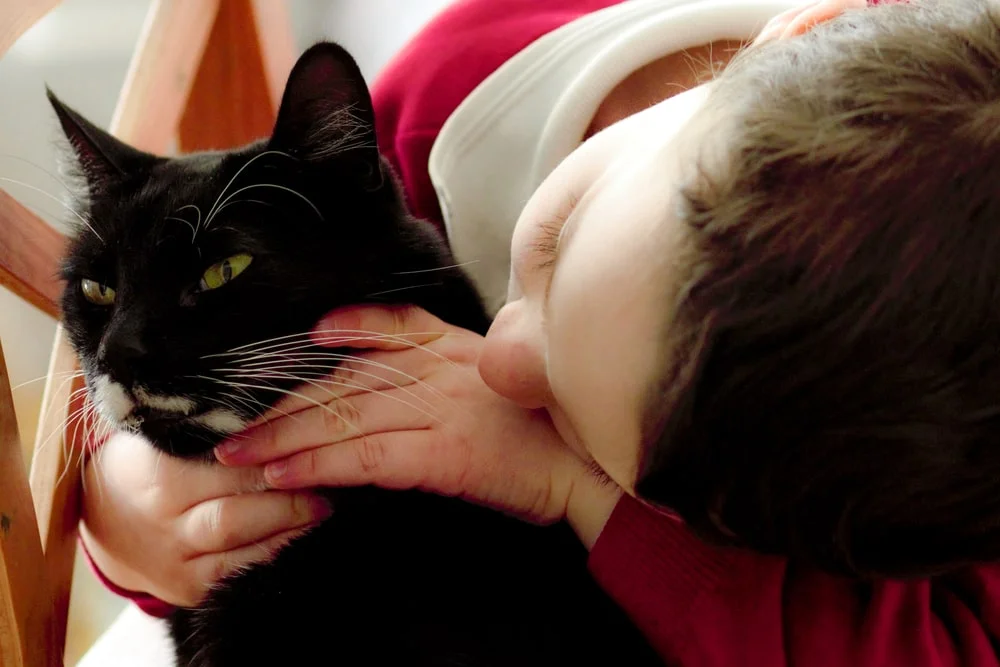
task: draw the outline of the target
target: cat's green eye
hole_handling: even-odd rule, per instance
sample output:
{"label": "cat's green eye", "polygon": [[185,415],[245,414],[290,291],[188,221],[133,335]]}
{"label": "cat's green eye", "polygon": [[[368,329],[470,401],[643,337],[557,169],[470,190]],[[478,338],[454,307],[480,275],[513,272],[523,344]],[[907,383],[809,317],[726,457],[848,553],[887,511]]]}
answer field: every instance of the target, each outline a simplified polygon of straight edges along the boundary
{"label": "cat's green eye", "polygon": [[85,298],[91,303],[100,306],[109,306],[113,304],[115,300],[116,293],[114,289],[89,279],[82,279],[81,284],[81,290]]}
{"label": "cat's green eye", "polygon": [[214,290],[226,284],[241,274],[252,263],[252,256],[248,254],[237,254],[213,265],[206,270],[199,282],[199,291]]}

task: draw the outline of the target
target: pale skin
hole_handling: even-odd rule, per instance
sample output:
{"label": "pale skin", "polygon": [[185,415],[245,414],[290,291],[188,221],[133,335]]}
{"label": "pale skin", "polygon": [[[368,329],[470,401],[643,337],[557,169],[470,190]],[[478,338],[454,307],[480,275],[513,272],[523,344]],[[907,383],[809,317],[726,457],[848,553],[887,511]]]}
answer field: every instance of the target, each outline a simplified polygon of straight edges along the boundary
{"label": "pale skin", "polygon": [[[696,120],[707,90],[700,86],[680,95],[662,83],[672,57],[674,83],[696,76],[685,56],[680,74],[674,55],[640,70],[612,92],[598,111],[586,142],[548,177],[525,207],[512,239],[512,275],[508,301],[485,338],[449,325],[418,309],[353,308],[330,314],[315,329],[347,329],[402,336],[394,341],[383,337],[356,341],[359,356],[402,371],[382,371],[380,380],[356,374],[350,384],[365,384],[379,393],[339,392],[311,387],[303,391],[309,400],[288,399],[249,430],[215,450],[222,466],[209,466],[159,455],[148,443],[128,435],[115,436],[101,448],[99,465],[87,462],[82,539],[100,569],[114,583],[183,606],[197,605],[213,582],[238,568],[269,558],[277,549],[330,514],[330,509],[309,488],[371,484],[394,489],[415,488],[462,498],[545,524],[565,518],[588,548],[593,545],[622,493],[633,493],[639,450],[640,400],[660,357],[661,297],[671,281],[670,249],[682,244],[682,226],[672,213],[675,186],[680,184],[701,129]],[[864,7],[864,0],[826,0],[776,16],[755,41],[793,37],[849,8]],[[558,234],[556,258],[541,252],[539,240]],[[710,50],[717,62],[728,44],[721,43]],[[351,373],[350,363],[337,373]]]}

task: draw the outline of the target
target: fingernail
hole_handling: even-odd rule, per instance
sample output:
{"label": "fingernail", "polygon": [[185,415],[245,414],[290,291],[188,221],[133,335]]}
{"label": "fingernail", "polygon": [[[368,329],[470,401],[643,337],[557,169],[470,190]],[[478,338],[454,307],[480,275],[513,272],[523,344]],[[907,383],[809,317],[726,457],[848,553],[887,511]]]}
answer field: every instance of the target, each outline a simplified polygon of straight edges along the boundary
{"label": "fingernail", "polygon": [[217,458],[227,458],[232,456],[237,453],[242,449],[243,445],[242,443],[234,441],[228,441],[221,444],[216,447],[216,454]]}
{"label": "fingernail", "polygon": [[267,465],[265,468],[265,476],[271,480],[276,480],[281,478],[287,472],[288,466],[286,461],[279,461]]}

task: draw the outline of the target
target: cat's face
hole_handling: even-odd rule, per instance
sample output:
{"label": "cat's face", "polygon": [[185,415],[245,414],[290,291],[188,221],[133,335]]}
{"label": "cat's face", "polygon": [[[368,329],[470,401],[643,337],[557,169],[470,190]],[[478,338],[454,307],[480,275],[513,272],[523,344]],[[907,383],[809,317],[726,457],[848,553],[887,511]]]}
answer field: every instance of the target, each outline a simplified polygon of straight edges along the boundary
{"label": "cat's face", "polygon": [[186,456],[206,452],[224,435],[237,431],[301,382],[318,382],[337,362],[337,351],[310,346],[307,333],[321,316],[336,306],[367,302],[413,302],[468,328],[482,329],[487,320],[469,283],[453,263],[432,229],[406,215],[398,189],[377,153],[370,99],[355,63],[338,46],[317,45],[302,57],[290,77],[272,138],[240,150],[167,159],[145,154],[119,143],[52,98],[86,181],[85,220],[70,242],[63,273],[67,285],[62,302],[65,326],[81,361],[91,396],[101,415],[117,427],[137,429],[168,453]]}

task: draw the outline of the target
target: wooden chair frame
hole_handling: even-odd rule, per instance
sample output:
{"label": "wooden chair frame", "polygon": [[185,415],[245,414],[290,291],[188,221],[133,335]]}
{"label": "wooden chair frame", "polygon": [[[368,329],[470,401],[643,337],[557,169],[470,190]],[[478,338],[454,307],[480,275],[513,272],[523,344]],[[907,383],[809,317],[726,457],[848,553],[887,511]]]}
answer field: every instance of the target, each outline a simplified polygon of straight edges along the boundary
{"label": "wooden chair frame", "polygon": [[[154,0],[132,61],[109,128],[113,135],[143,150],[166,155],[174,144],[184,152],[240,145],[270,133],[282,90],[296,55],[287,7],[283,0]],[[80,511],[82,431],[67,426],[67,419],[81,404],[72,393],[82,385],[79,378],[62,382],[79,367],[61,326],[57,326],[29,476],[25,466],[2,347],[0,351],[0,667],[55,667],[63,664],[71,583]],[[58,318],[58,299],[63,287],[54,276],[65,242],[61,235],[0,188],[0,284],[45,313]],[[0,5],[0,58],[19,36],[59,4],[58,0],[4,0]]]}

